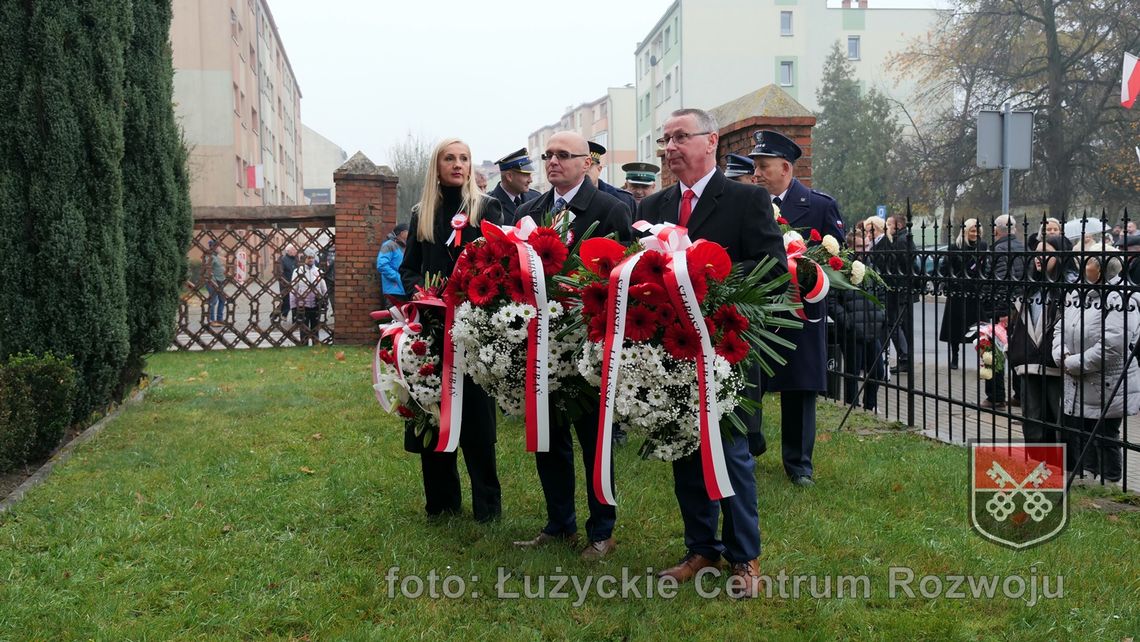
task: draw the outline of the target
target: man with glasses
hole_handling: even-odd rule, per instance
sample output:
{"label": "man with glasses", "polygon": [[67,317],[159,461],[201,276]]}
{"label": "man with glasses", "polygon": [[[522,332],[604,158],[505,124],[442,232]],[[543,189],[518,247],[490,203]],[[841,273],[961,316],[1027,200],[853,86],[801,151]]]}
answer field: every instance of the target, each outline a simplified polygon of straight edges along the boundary
{"label": "man with glasses", "polygon": [[[761,377],[763,392],[781,392],[781,431],[782,455],[785,471],[793,484],[803,487],[814,486],[812,459],[816,430],[815,410],[818,392],[827,392],[827,309],[826,300],[815,303],[804,303],[804,312],[809,319],[801,330],[781,329],[780,334],[797,346],[793,352],[781,351],[788,363],[775,367],[773,377]],[[793,165],[802,153],[800,147],[788,137],[771,130],[760,130],[754,134],[756,145],[749,155],[755,160],[757,184],[766,189],[788,223],[806,237],[812,229],[843,242],[845,232],[836,201],[824,193],[808,188],[793,177]]]}
{"label": "man with glasses", "polygon": [[500,170],[500,182],[489,195],[500,201],[503,207],[503,225],[514,225],[517,221],[517,210],[522,204],[540,196],[539,192],[529,188],[532,179],[533,165],[528,155],[528,150],[524,147],[495,161]]}
{"label": "man with glasses", "polygon": [[[585,474],[589,515],[586,525],[589,542],[581,552],[582,559],[594,562],[605,557],[617,547],[612,535],[616,515],[615,507],[602,504],[595,495],[592,483],[598,421],[597,401],[585,404],[590,410],[570,421],[561,410],[551,407],[550,451],[536,453],[536,465],[546,504],[548,522],[533,539],[513,542],[519,548],[534,548],[560,541],[573,544],[577,541],[574,462],[571,425],[580,443]],[[540,197],[520,205],[517,213],[519,219],[529,215],[540,225],[548,213],[553,216],[555,228],[568,224],[574,243],[582,238],[592,224],[597,223],[591,236],[616,235],[618,241],[627,244],[632,241],[631,215],[627,207],[615,198],[599,190],[587,177],[587,170],[592,161],[585,138],[573,132],[559,132],[551,137],[542,156],[552,188]]]}
{"label": "man with glasses", "polygon": [[[780,264],[768,274],[772,279],[786,272],[786,258],[781,233],[775,222],[768,192],[755,186],[729,181],[717,167],[718,126],[711,114],[695,108],[674,111],[664,125],[663,136],[657,143],[664,149],[664,160],[679,183],[645,198],[638,207],[638,218],[653,223],[672,223],[687,228],[689,237],[718,243],[725,248],[734,264],[740,265],[747,274],[758,261],[774,256]],[[738,438],[724,440],[725,463],[735,495],[718,501],[710,500],[705,486],[700,451],[673,462],[674,488],[684,525],[686,554],[677,565],[659,572],[661,576],[671,576],[681,582],[694,578],[703,568],[716,566],[723,555],[731,565],[732,575],[728,592],[736,597],[758,597],[760,589],[759,563],[760,541],[753,459],[748,439]],[[759,429],[759,413],[750,416],[737,409],[753,433]],[[720,512],[724,512],[721,538],[717,537]]]}

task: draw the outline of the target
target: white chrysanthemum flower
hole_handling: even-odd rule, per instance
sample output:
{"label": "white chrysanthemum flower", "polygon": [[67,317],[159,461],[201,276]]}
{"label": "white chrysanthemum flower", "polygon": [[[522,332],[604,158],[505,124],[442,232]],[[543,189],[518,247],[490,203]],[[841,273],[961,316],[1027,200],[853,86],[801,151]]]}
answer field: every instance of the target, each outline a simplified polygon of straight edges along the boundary
{"label": "white chrysanthemum flower", "polygon": [[987,350],[982,353],[982,361],[984,365],[989,366],[993,366],[993,355],[992,351]]}
{"label": "white chrysanthemum flower", "polygon": [[552,318],[556,318],[560,317],[563,313],[563,308],[561,304],[557,301],[549,301],[547,305],[547,309],[549,314]]}
{"label": "white chrysanthemum flower", "polygon": [[862,262],[856,260],[851,263],[851,273],[850,282],[854,285],[860,285],[865,276],[866,268]]}
{"label": "white chrysanthemum flower", "polygon": [[828,234],[823,237],[821,244],[828,253],[832,256],[836,256],[839,254],[840,248],[838,241],[834,236]]}
{"label": "white chrysanthemum flower", "polygon": [[994,374],[993,370],[988,367],[983,367],[979,369],[978,374],[979,378],[986,380],[990,380],[993,378]]}
{"label": "white chrysanthemum flower", "polygon": [[492,364],[495,360],[495,350],[493,346],[487,345],[480,348],[478,357],[480,362],[487,364]]}

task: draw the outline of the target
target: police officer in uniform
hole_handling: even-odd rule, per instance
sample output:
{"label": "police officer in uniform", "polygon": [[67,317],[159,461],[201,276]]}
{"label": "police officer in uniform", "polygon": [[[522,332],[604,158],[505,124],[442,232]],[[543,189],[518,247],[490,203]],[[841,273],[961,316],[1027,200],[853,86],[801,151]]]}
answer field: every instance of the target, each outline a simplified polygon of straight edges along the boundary
{"label": "police officer in uniform", "polygon": [[502,203],[504,225],[514,225],[517,221],[516,213],[519,206],[540,196],[540,192],[528,188],[532,179],[533,165],[525,147],[496,161],[500,171],[500,182],[489,195]]}
{"label": "police officer in uniform", "polygon": [[626,172],[626,180],[623,188],[631,193],[636,203],[640,204],[643,199],[655,191],[657,174],[661,171],[657,165],[645,162],[633,162],[622,165],[621,169]]}
{"label": "police officer in uniform", "polygon": [[[781,429],[782,455],[785,472],[794,484],[807,487],[814,485],[812,460],[816,430],[816,401],[818,392],[826,392],[826,300],[815,303],[804,303],[804,311],[809,319],[800,330],[780,329],[778,333],[796,345],[795,350],[781,351],[788,364],[776,367],[772,378],[761,376],[761,389],[766,392],[781,392]],[[792,176],[793,165],[803,152],[794,141],[774,131],[760,130],[753,135],[756,145],[749,155],[754,159],[756,183],[767,190],[790,226],[800,231],[806,239],[813,228],[823,235],[831,235],[841,242],[846,236],[836,200],[826,194],[806,187]]]}
{"label": "police officer in uniform", "polygon": [[605,147],[593,141],[588,141],[589,153],[594,162],[588,169],[588,175],[595,183],[599,191],[609,194],[625,204],[632,213],[636,212],[637,203],[632,194],[624,189],[617,188],[600,179],[600,174],[604,165],[602,158],[607,152]]}
{"label": "police officer in uniform", "polygon": [[755,164],[751,158],[738,154],[733,153],[725,156],[724,158],[726,165],[724,173],[726,178],[747,184],[755,184],[754,176]]}

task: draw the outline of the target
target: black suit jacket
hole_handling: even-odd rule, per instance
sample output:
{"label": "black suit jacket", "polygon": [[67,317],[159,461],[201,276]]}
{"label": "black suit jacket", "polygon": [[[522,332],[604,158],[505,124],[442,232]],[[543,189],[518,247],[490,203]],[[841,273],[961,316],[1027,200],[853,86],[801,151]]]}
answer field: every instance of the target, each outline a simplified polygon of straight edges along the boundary
{"label": "black suit jacket", "polygon": [[[435,273],[449,278],[459,255],[467,244],[482,237],[481,225],[477,224],[469,224],[461,230],[461,246],[447,245],[446,240],[451,233],[450,219],[454,211],[441,206],[437,211],[434,222],[433,241],[421,241],[417,234],[419,213],[414,210],[409,224],[410,228],[400,272],[406,293],[411,297],[416,285],[422,285],[426,275]],[[495,199],[484,197],[481,219],[499,225],[502,220],[501,204]]]}
{"label": "black suit jacket", "polygon": [[[503,216],[502,225],[513,225],[517,222],[516,213],[516,206],[510,195],[499,184],[491,191],[489,195],[497,200],[501,203]],[[532,189],[528,189],[526,193],[521,195],[524,204],[539,197],[541,193]]]}
{"label": "black suit jacket", "polygon": [[[571,225],[574,243],[581,239],[593,222],[599,223],[590,236],[596,237],[607,236],[612,233],[616,234],[617,240],[627,246],[632,240],[631,214],[627,206],[612,196],[600,191],[588,178],[584,178],[581,187],[567,206],[576,215]],[[551,189],[536,199],[525,203],[517,210],[517,219],[530,215],[535,222],[541,225],[545,217],[551,210],[556,200],[555,191]]]}
{"label": "black suit jacket", "polygon": [[[761,187],[729,181],[718,168],[702,193],[690,218],[688,228],[689,237],[694,240],[703,239],[723,245],[734,263],[741,264],[746,273],[759,261],[768,256],[776,257],[780,264],[768,274],[771,279],[787,272],[783,237],[775,221],[768,192]],[[663,223],[678,223],[681,196],[679,184],[643,198],[638,208],[638,219],[654,224]]]}

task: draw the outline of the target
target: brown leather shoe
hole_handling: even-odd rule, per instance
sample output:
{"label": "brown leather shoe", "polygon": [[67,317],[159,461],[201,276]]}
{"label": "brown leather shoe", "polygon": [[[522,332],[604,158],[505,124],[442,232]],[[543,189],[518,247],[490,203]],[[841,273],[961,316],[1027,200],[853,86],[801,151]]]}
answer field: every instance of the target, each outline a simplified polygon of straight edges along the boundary
{"label": "brown leather shoe", "polygon": [[566,535],[552,535],[540,530],[537,536],[529,540],[513,541],[514,546],[521,548],[535,548],[558,542],[563,542],[571,544],[576,544],[578,537],[577,533]]}
{"label": "brown leather shoe", "polygon": [[658,572],[656,576],[661,577],[671,576],[681,583],[686,582],[694,577],[701,569],[718,566],[718,562],[710,559],[698,553],[690,552],[676,565]]}
{"label": "brown leather shoe", "polygon": [[616,549],[616,543],[615,538],[611,537],[605,540],[597,541],[592,542],[581,551],[581,560],[592,562],[601,560],[614,550]]}
{"label": "brown leather shoe", "polygon": [[754,559],[750,561],[731,564],[731,574],[727,580],[726,593],[732,598],[759,598],[761,588],[760,571],[758,560]]}

